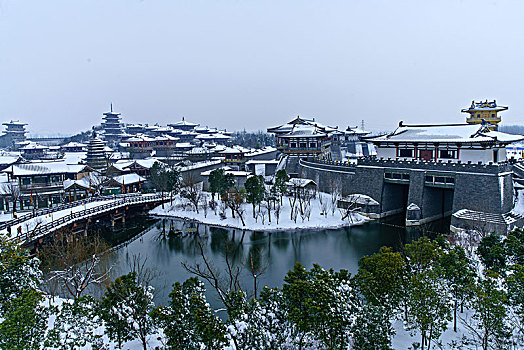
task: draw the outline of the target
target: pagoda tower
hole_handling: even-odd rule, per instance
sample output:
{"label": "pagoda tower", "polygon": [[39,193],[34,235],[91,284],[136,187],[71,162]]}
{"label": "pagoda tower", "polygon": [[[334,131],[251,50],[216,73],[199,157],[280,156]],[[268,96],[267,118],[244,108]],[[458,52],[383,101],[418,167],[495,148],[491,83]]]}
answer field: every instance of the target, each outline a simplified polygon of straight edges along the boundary
{"label": "pagoda tower", "polygon": [[104,150],[105,146],[104,141],[97,137],[96,132],[93,132],[93,138],[89,142],[87,147],[87,151],[86,162],[88,166],[96,170],[103,170],[107,168],[107,164],[106,155]]}
{"label": "pagoda tower", "polygon": [[2,124],[6,127],[0,141],[0,145],[3,147],[16,148],[16,143],[21,142],[26,140],[26,133],[25,126],[28,124],[17,121],[10,120],[12,121],[4,123]]}
{"label": "pagoda tower", "polygon": [[497,105],[496,100],[490,101],[487,100],[483,101],[479,101],[477,102],[473,100],[470,107],[461,110],[462,113],[468,113],[469,115],[466,119],[467,124],[475,124],[488,123],[494,126],[489,128],[493,130],[498,130],[498,125],[501,121],[501,117],[497,113],[508,109],[508,106],[503,106]]}
{"label": "pagoda tower", "polygon": [[104,132],[104,139],[113,145],[120,142],[121,138],[123,134],[123,126],[120,120],[120,113],[113,112],[113,107],[111,103],[110,111],[103,113],[103,120],[102,125]]}

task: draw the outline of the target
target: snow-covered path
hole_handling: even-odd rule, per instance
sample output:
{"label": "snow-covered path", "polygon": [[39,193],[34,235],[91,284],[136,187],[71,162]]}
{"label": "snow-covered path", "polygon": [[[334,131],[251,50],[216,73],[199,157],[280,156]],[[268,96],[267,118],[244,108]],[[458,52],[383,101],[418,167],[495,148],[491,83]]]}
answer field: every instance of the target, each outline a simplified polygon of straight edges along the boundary
{"label": "snow-covered path", "polygon": [[[10,235],[6,229],[0,230],[0,235],[5,235],[9,238],[15,238],[19,236],[24,237],[28,231],[29,233],[38,226],[44,225],[51,222],[56,221],[73,214],[81,212],[85,210],[102,207],[108,204],[116,204],[124,199],[120,196],[116,197],[103,199],[98,201],[88,202],[73,207],[32,218],[21,223],[11,226]],[[134,199],[139,198],[145,201],[158,195],[156,194],[142,194],[144,195],[129,197],[124,197],[131,202]]]}

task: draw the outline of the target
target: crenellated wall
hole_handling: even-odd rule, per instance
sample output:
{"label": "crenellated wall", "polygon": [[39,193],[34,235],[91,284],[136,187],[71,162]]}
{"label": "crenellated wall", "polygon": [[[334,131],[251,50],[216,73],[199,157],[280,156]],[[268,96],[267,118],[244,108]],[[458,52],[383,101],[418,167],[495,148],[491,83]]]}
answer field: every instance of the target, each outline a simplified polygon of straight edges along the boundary
{"label": "crenellated wall", "polygon": [[298,173],[300,177],[312,179],[318,184],[320,192],[331,192],[335,186],[340,186],[343,196],[355,193],[364,194],[379,202],[380,212],[378,216],[385,216],[404,211],[409,207],[407,224],[417,225],[450,215],[462,209],[499,215],[509,212],[513,207],[513,186],[512,165],[508,163],[459,163],[391,160],[364,158],[354,165],[339,163],[323,163],[312,160],[299,160]]}

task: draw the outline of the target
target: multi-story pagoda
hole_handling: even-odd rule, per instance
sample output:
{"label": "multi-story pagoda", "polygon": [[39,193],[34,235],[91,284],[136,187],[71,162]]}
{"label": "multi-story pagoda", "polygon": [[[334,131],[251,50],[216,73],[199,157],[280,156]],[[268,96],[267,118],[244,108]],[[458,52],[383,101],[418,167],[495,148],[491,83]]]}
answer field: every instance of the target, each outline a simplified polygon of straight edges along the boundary
{"label": "multi-story pagoda", "polygon": [[26,140],[26,132],[25,127],[27,124],[17,121],[11,121],[2,124],[7,127],[6,128],[3,133],[0,137],[0,147],[15,148],[17,143],[22,142]]}
{"label": "multi-story pagoda", "polygon": [[103,141],[99,138],[97,136],[96,132],[94,132],[93,137],[89,142],[87,146],[87,151],[86,162],[88,166],[96,170],[103,170],[107,168],[107,159],[105,151],[105,145]]}
{"label": "multi-story pagoda", "polygon": [[103,116],[104,121],[102,125],[104,132],[104,139],[109,143],[114,144],[118,143],[121,139],[122,135],[124,134],[123,130],[123,126],[120,120],[120,113],[113,112],[113,107],[111,103],[111,111],[103,113],[104,117]]}
{"label": "multi-story pagoda", "polygon": [[498,125],[501,121],[501,117],[497,113],[508,109],[508,106],[503,106],[497,105],[496,100],[490,101],[486,100],[477,102],[472,100],[471,107],[461,110],[462,113],[468,113],[469,115],[466,119],[467,124],[492,124],[488,127],[493,130],[498,130]]}

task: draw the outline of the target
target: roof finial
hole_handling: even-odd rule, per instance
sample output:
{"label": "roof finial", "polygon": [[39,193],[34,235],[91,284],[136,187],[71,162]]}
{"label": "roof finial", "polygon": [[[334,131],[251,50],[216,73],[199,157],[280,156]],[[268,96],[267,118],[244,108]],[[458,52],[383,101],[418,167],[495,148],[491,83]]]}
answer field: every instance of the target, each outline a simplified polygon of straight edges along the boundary
{"label": "roof finial", "polygon": [[112,114],[113,110],[113,107],[111,102],[110,107],[110,111]]}
{"label": "roof finial", "polygon": [[185,117],[183,115],[182,120],[183,121],[185,121]]}

